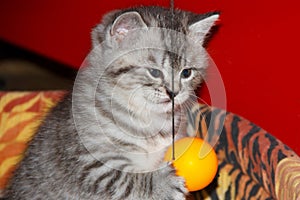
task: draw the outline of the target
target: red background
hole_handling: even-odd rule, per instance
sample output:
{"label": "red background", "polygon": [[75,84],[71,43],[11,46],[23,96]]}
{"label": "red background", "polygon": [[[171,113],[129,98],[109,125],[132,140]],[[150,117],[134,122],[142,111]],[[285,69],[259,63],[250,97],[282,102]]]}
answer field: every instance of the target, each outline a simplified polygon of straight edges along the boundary
{"label": "red background", "polygon": [[[300,1],[294,0],[277,1],[271,0],[255,0],[249,1],[233,0],[229,1],[221,0],[175,0],[175,7],[200,13],[205,11],[218,10],[222,12],[219,31],[209,45],[208,50],[217,65],[225,84],[227,99],[227,110],[241,115],[257,124],[270,132],[295,150],[300,154],[300,149],[298,145],[300,130],[300,112],[299,71],[300,22]],[[91,0],[87,1],[77,0],[52,1],[48,0],[12,0],[0,2],[0,38],[76,68],[80,65],[90,48],[90,31],[93,26],[100,21],[101,16],[109,10],[136,5],[161,5],[168,6],[168,1],[156,0],[121,0],[109,1]],[[203,97],[208,100],[209,93],[204,88]]]}

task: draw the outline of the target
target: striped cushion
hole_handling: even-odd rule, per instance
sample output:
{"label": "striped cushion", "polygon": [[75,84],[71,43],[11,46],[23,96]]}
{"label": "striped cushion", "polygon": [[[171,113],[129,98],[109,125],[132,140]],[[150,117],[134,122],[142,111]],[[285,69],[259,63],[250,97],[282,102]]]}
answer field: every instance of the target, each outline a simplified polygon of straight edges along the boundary
{"label": "striped cushion", "polygon": [[[300,200],[300,196],[295,195],[286,199],[282,191],[293,191],[293,194],[300,194],[299,188],[300,176],[295,176],[295,174],[300,174],[300,159],[295,152],[278,140],[264,130],[247,120],[234,114],[220,109],[209,107],[205,105],[197,105],[192,112],[193,118],[197,119],[194,123],[193,128],[197,130],[200,138],[205,138],[210,142],[217,141],[215,147],[219,160],[219,176],[217,180],[204,190],[195,194],[193,199],[211,199],[215,200],[222,199],[269,199],[296,200],[297,196]],[[280,184],[282,186],[288,184],[284,190],[280,189],[274,190]],[[282,167],[282,164],[288,157],[290,162]],[[279,193],[285,198],[278,198]],[[274,176],[278,177],[276,182]],[[292,176],[296,178],[286,178]]]}
{"label": "striped cushion", "polygon": [[58,91],[53,92],[0,92],[0,192],[3,190],[8,181],[15,166],[21,159],[21,155],[26,148],[26,144],[30,139],[34,133],[35,129],[39,126],[41,119],[46,112],[50,108],[60,99],[64,92]]}
{"label": "striped cushion", "polygon": [[283,159],[278,165],[276,169],[275,182],[276,180],[276,194],[279,200],[280,199],[295,199],[300,200],[300,160],[297,158],[293,157],[290,157]]}

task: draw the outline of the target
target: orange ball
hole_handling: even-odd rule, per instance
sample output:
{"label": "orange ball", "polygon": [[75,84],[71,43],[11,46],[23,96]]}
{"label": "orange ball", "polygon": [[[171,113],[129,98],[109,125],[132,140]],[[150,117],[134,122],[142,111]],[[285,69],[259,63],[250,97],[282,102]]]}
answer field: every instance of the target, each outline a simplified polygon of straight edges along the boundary
{"label": "orange ball", "polygon": [[188,138],[183,138],[175,142],[175,160],[172,159],[172,146],[167,149],[164,160],[167,161],[172,161],[175,168],[178,176],[183,176],[186,182],[186,186],[189,191],[196,191],[202,189],[211,183],[217,173],[218,163],[217,157],[215,152],[213,148],[208,143],[201,139],[192,137],[186,137]]}

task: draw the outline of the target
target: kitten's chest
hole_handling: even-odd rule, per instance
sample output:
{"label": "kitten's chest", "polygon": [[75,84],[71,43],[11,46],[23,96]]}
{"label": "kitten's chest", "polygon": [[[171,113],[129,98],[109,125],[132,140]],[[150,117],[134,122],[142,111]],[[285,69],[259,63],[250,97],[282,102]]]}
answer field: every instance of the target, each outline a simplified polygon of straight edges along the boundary
{"label": "kitten's chest", "polygon": [[163,160],[166,150],[172,143],[172,139],[171,137],[167,137],[165,138],[160,138],[150,142],[144,141],[144,152],[140,151],[141,152],[134,152],[126,154],[126,155],[133,163],[133,165],[137,171],[143,172],[156,170],[161,167],[162,167],[164,162]]}

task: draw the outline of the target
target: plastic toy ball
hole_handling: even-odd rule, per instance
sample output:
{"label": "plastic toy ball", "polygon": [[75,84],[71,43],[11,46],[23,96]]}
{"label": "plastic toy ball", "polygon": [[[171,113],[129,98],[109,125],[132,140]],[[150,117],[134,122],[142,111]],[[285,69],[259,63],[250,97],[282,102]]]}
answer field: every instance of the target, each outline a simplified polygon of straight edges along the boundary
{"label": "plastic toy ball", "polygon": [[187,138],[183,138],[175,142],[175,160],[172,160],[172,146],[167,149],[164,160],[167,161],[172,161],[173,165],[177,172],[177,176],[181,176],[185,179],[187,188],[190,192],[195,191],[202,189],[211,183],[215,176],[217,171],[218,165],[217,157],[215,152],[209,144],[200,138],[188,137]]}

